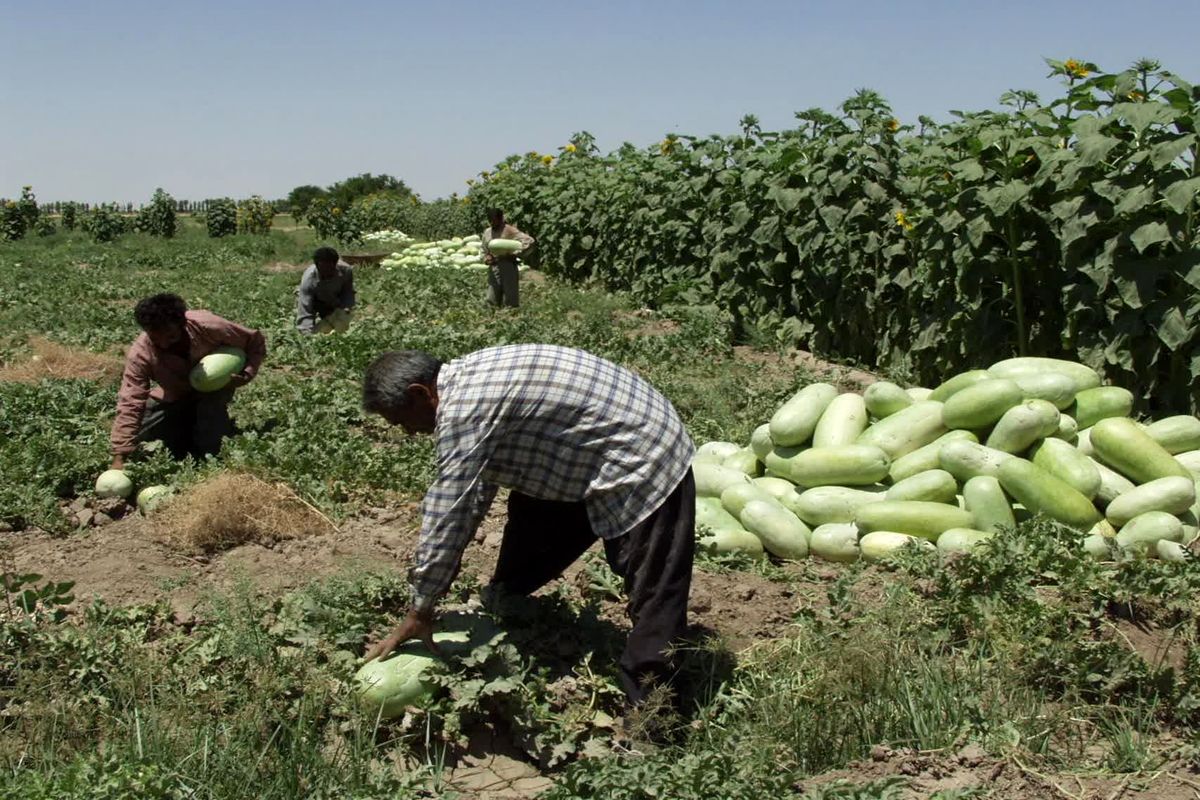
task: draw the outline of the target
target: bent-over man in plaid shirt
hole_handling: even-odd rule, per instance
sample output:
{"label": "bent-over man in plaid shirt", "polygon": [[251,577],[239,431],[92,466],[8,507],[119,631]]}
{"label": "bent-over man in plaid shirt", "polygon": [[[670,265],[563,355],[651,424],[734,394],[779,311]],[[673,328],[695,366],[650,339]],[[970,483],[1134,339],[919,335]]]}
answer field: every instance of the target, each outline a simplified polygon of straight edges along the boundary
{"label": "bent-over man in plaid shirt", "polygon": [[424,498],[422,527],[412,572],[413,605],[403,623],[367,652],[368,659],[386,655],[403,641],[420,637],[432,650],[433,609],[456,575],[464,552],[500,486],[509,487],[508,518],[491,587],[508,593],[530,594],[557,577],[599,538],[611,568],[624,578],[632,627],[620,663],[622,687],[633,704],[642,701],[650,685],[670,678],[668,647],[684,631],[694,552],[695,487],[690,467],[694,447],[670,402],[634,373],[583,351],[551,345],[509,345],[485,349],[445,364],[421,350],[384,353],[369,366],[364,381],[364,408],[411,433],[433,433],[436,439],[438,474]]}

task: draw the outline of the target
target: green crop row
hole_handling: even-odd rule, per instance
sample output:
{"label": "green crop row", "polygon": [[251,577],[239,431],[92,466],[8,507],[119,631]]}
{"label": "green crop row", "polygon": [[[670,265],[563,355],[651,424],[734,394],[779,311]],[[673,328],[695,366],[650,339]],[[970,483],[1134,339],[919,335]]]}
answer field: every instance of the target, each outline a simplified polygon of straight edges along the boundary
{"label": "green crop row", "polygon": [[1092,63],[1049,61],[1067,89],[1048,102],[1027,91],[1007,92],[996,110],[961,114],[945,125],[921,116],[916,126],[901,125],[877,93],[861,90],[834,115],[818,109],[797,113],[797,128],[768,133],[749,115],[736,136],[670,136],[647,149],[628,144],[602,156],[587,133],[579,134],[557,159],[514,155],[483,176],[470,190],[473,205],[497,205],[539,240],[542,261],[563,276],[630,290],[648,303],[717,302],[732,313],[743,330],[763,330],[826,355],[903,373],[931,385],[946,374],[1020,353],[1059,356],[1085,362],[1135,392],[1148,410],[1195,410],[1200,403],[1200,335],[1194,323],[1200,285],[1200,253],[1196,233],[1200,175],[1196,160],[1200,91],[1150,60],[1117,74],[1101,73]]}

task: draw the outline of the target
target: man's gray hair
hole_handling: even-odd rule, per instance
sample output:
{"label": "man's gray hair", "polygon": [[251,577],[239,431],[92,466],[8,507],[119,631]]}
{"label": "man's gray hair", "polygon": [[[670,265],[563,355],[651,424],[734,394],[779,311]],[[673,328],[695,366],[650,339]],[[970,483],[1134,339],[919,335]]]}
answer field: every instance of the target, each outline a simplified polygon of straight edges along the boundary
{"label": "man's gray hair", "polygon": [[432,389],[436,389],[436,380],[443,362],[428,353],[419,350],[388,351],[376,358],[368,367],[363,380],[363,409],[377,414],[386,411],[403,409],[407,402],[407,388],[413,384],[422,384]]}

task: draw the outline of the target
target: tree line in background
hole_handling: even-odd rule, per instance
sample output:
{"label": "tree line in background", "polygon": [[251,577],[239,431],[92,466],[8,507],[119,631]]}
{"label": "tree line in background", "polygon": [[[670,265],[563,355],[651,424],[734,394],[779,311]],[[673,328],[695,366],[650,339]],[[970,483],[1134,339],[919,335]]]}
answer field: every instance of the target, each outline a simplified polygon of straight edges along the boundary
{"label": "tree line in background", "polygon": [[350,244],[360,244],[365,233],[382,230],[401,230],[419,239],[435,240],[468,233],[484,225],[479,213],[466,200],[455,195],[432,201],[423,201],[399,179],[392,176],[364,173],[323,188],[312,185],[298,186],[287,196],[287,206],[294,216],[312,227],[319,238]]}
{"label": "tree line in background", "polygon": [[[82,230],[99,242],[108,242],[125,233],[138,232],[164,238],[173,238],[178,230],[179,203],[161,188],[156,189],[150,201],[131,213],[132,204],[91,204],[67,202],[39,205],[31,186],[24,186],[19,200],[0,199],[0,240],[15,241],[30,235],[51,236],[60,230],[67,231]],[[205,209],[199,212],[211,237],[220,237],[237,233],[264,234],[269,231],[276,212],[271,203],[258,196],[239,201],[226,198],[208,200],[192,205]]]}
{"label": "tree line in background", "polygon": [[396,228],[416,237],[433,240],[471,232],[484,224],[464,198],[455,197],[424,202],[400,180],[391,175],[362,173],[324,188],[312,185],[298,186],[284,199],[270,201],[256,195],[248,199],[216,198],[201,201],[177,200],[160,188],[146,204],[120,203],[93,204],[72,202],[38,203],[31,186],[24,186],[19,200],[0,199],[0,240],[14,241],[28,235],[51,236],[58,230],[82,229],[98,241],[109,241],[126,232],[141,232],[170,239],[178,231],[178,214],[191,214],[201,218],[211,238],[243,233],[260,235],[270,230],[274,214],[291,213],[298,222],[312,226],[319,238],[349,245],[360,244],[365,233]]}

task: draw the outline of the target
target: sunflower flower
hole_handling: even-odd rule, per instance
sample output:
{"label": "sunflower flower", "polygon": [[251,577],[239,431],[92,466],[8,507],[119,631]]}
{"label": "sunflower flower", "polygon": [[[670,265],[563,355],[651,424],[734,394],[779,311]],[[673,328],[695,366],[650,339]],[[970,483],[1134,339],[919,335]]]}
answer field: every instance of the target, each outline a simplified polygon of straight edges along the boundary
{"label": "sunflower flower", "polygon": [[1085,78],[1090,74],[1088,69],[1082,63],[1075,59],[1067,59],[1064,63],[1064,68],[1068,75],[1073,78]]}

